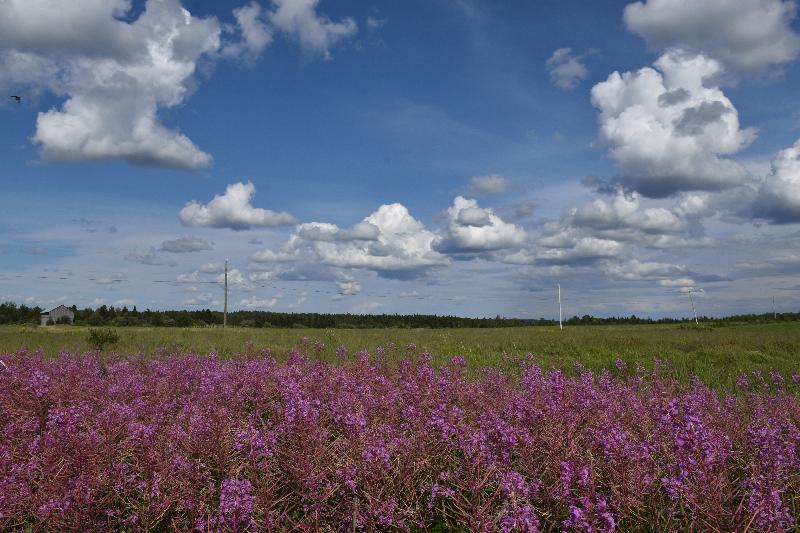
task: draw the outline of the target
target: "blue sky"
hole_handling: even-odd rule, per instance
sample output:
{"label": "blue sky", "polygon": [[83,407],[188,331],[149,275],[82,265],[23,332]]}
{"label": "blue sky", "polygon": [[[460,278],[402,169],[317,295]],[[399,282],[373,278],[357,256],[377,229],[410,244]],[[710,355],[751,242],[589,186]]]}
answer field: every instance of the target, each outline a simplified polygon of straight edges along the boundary
{"label": "blue sky", "polygon": [[695,294],[700,313],[717,314],[771,311],[773,295],[780,310],[796,310],[800,301],[800,111],[798,107],[800,32],[795,1],[741,0],[614,2],[486,2],[477,0],[363,3],[326,0],[266,0],[259,2],[81,0],[64,7],[52,0],[11,0],[0,16],[0,87],[24,100],[0,102],[0,181],[0,298],[29,304],[124,305],[162,309],[221,307],[220,264],[227,257],[233,270],[232,308],[287,311],[442,313],[475,316],[553,317],[555,283],[563,285],[567,314],[687,316],[689,292]]}

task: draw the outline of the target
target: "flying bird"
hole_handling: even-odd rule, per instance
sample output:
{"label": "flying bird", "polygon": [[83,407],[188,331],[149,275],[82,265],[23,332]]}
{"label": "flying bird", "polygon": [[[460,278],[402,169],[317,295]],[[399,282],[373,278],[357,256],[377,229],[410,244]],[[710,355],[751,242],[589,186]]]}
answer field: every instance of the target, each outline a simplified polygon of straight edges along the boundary
{"label": "flying bird", "polygon": [[17,95],[11,95],[10,97],[15,99],[17,103],[21,103],[22,97]]}

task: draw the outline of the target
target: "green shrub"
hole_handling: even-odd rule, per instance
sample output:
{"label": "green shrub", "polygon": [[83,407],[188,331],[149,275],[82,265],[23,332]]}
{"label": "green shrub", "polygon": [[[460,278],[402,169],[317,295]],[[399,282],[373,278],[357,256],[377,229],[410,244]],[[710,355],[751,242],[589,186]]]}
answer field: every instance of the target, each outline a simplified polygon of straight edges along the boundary
{"label": "green shrub", "polygon": [[100,329],[93,328],[89,330],[87,337],[87,343],[96,349],[102,351],[106,345],[116,345],[120,338],[116,330],[110,328]]}

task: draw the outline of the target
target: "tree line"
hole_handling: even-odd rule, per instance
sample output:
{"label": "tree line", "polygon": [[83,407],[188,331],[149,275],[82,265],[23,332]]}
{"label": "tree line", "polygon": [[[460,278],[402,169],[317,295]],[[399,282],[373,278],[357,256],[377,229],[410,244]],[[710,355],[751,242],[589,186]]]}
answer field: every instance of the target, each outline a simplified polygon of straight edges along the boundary
{"label": "tree line", "polygon": [[[539,325],[557,325],[556,320],[542,318],[534,319],[507,318],[499,316],[492,318],[477,318],[416,314],[369,314],[287,313],[267,311],[235,311],[228,314],[228,324],[232,326],[264,328],[272,327],[289,328],[467,328],[509,327]],[[171,310],[161,311],[132,309],[102,305],[96,309],[71,307],[75,315],[75,325],[124,327],[129,326],[174,327],[198,327],[223,325],[223,312],[208,309],[198,310]],[[564,321],[564,325],[674,324],[694,322],[692,318],[667,318],[655,319],[633,315],[616,317],[598,317],[584,315],[572,317]],[[41,308],[7,302],[0,304],[0,324],[39,324]],[[800,313],[780,313],[775,317],[770,313],[760,314],[742,314],[719,318],[700,316],[700,322],[753,322],[790,321],[800,320]]]}

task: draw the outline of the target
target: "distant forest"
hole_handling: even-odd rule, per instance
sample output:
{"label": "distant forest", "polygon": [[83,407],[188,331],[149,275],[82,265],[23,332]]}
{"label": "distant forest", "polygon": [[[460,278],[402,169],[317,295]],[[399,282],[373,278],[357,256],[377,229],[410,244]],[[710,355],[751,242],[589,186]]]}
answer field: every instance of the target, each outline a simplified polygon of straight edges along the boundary
{"label": "distant forest", "polygon": [[[237,311],[228,313],[228,324],[232,326],[263,328],[449,328],[487,328],[541,325],[556,325],[557,321],[550,319],[526,319],[497,317],[493,318],[470,318],[453,316],[382,314],[378,315],[307,313],[287,313],[263,311]],[[95,309],[83,309],[71,308],[75,313],[75,325],[126,327],[131,326],[176,327],[197,327],[223,325],[223,312],[209,310],[145,311],[103,305]],[[653,319],[634,316],[601,318],[585,315],[581,317],[575,316],[564,321],[565,325],[661,324],[672,324],[693,322],[692,318],[671,318]],[[39,315],[44,309],[7,302],[0,304],[0,324],[40,324]],[[772,313],[735,315],[721,318],[707,317],[698,317],[701,322],[753,322],[790,321],[800,320],[800,313],[780,313],[774,318]]]}

